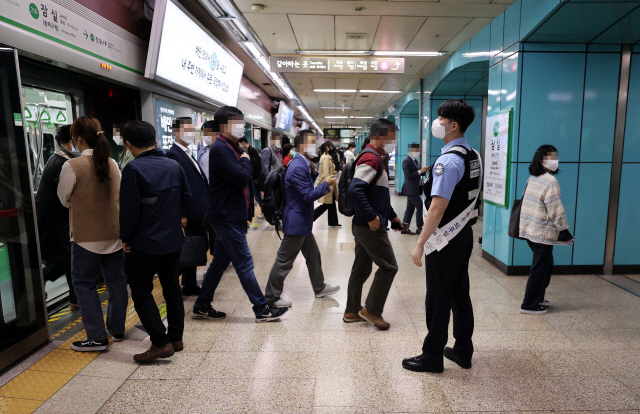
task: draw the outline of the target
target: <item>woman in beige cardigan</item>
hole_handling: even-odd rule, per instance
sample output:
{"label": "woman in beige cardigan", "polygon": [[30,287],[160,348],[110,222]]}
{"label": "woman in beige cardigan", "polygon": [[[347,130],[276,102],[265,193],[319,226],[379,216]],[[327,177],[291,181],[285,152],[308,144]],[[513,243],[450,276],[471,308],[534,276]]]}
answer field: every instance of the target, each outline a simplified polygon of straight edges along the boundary
{"label": "woman in beige cardigan", "polygon": [[[326,211],[328,210],[328,223],[329,227],[340,227],[338,219],[336,204],[337,188],[336,183],[331,185],[331,190],[329,193],[318,200],[322,204],[314,210],[314,222]],[[335,174],[335,165],[330,151],[335,151],[335,148],[330,141],[327,141],[321,145],[320,150],[321,155],[320,162],[319,183],[324,182],[329,177]]]}

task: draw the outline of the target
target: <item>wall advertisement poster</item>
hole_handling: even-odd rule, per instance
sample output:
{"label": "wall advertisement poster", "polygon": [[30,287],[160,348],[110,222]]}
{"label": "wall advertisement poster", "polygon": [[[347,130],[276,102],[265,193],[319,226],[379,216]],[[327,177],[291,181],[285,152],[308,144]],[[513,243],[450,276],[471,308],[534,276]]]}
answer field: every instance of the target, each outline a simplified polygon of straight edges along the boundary
{"label": "wall advertisement poster", "polygon": [[484,159],[485,161],[483,193],[484,201],[499,207],[507,209],[509,205],[510,167],[510,157],[513,126],[513,110],[512,108],[502,111],[496,112],[488,116],[486,120],[485,149]]}

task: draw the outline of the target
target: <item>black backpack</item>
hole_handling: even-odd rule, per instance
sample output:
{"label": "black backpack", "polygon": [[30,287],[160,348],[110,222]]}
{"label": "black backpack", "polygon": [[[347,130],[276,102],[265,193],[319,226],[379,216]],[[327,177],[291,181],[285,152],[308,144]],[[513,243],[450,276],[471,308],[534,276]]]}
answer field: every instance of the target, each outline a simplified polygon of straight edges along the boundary
{"label": "black backpack", "polygon": [[369,185],[367,190],[370,190],[375,184],[384,171],[383,161],[377,152],[369,148],[361,152],[355,160],[345,165],[342,171],[338,184],[338,206],[339,212],[343,215],[351,217],[355,214],[355,208],[349,196],[349,189],[354,176],[357,163],[364,153],[374,153],[379,159],[378,170],[375,177]]}
{"label": "black backpack", "polygon": [[275,226],[279,237],[278,223],[282,220],[286,201],[285,198],[285,183],[286,167],[283,166],[282,168],[271,171],[266,178],[265,183],[265,190],[263,200],[263,207],[262,211],[268,223]]}

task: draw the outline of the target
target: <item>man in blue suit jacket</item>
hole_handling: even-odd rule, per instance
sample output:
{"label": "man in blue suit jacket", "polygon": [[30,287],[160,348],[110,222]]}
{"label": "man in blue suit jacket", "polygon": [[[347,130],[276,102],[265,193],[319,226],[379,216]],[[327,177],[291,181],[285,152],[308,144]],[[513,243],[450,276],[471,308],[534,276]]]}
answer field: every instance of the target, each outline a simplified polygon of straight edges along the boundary
{"label": "man in blue suit jacket", "polygon": [[402,192],[407,198],[407,205],[403,220],[403,229],[402,234],[414,234],[409,228],[415,209],[416,213],[417,230],[415,234],[420,234],[423,226],[423,204],[420,196],[422,193],[422,185],[420,177],[425,175],[429,167],[424,167],[420,170],[418,158],[420,149],[418,143],[411,143],[409,146],[409,154],[403,162],[402,166],[405,180],[403,185]]}
{"label": "man in blue suit jacket", "polygon": [[317,298],[333,294],[339,291],[339,286],[331,286],[324,283],[324,277],[321,265],[321,255],[315,239],[312,233],[314,206],[315,201],[330,192],[330,186],[337,179],[332,175],[314,189],[313,184],[318,174],[308,154],[315,149],[316,136],[312,130],[302,130],[295,139],[295,146],[300,151],[288,165],[285,180],[285,206],[283,216],[283,230],[284,236],[279,249],[276,260],[271,270],[265,294],[269,304],[278,307],[290,307],[292,303],[281,298],[285,279],[291,270],[294,262],[300,251],[305,258],[313,289]]}
{"label": "man in blue suit jacket", "polygon": [[[190,117],[182,117],[175,120],[172,127],[175,138],[174,145],[167,151],[166,156],[179,164],[183,169],[192,192],[192,199],[188,206],[187,215],[187,232],[194,236],[207,236],[202,224],[208,204],[209,192],[208,180],[196,160],[192,151],[191,145],[195,143],[196,133],[194,124]],[[200,290],[196,277],[196,267],[179,268],[182,275],[182,293],[186,296],[199,294]]]}

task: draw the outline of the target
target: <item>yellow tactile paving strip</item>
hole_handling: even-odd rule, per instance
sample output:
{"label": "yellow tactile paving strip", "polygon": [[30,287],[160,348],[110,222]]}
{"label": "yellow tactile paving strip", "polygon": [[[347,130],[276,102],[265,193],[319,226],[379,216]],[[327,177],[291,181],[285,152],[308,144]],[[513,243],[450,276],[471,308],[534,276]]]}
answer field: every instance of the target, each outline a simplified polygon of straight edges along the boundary
{"label": "yellow tactile paving strip", "polygon": [[[70,349],[71,343],[86,338],[86,332],[82,330],[15,378],[0,388],[0,414],[28,414],[32,413],[66,384],[95,358],[99,355],[99,352],[75,352]],[[125,328],[126,332],[140,321],[135,311],[132,300],[129,299]],[[160,284],[158,278],[154,282],[153,296],[158,305],[164,301]],[[52,335],[52,339],[69,330],[69,325],[59,333]],[[81,319],[73,322],[73,326],[78,323]],[[104,301],[103,306],[108,302]]]}

